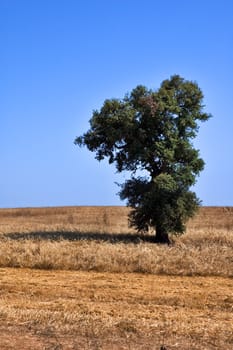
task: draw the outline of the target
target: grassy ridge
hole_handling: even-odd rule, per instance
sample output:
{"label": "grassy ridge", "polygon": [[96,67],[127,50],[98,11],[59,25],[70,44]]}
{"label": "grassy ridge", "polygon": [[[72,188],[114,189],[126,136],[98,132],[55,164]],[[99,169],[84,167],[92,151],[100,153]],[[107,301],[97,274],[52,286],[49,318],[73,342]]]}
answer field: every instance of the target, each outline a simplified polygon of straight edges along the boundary
{"label": "grassy ridge", "polygon": [[122,233],[135,232],[128,227],[128,217],[129,209],[125,207],[50,207],[48,208],[32,208],[0,209],[0,233],[25,232],[31,232],[37,230],[55,231],[59,230],[66,231],[93,232],[106,233]]}
{"label": "grassy ridge", "polygon": [[[134,233],[134,230],[129,228],[128,223],[128,214],[130,209],[126,207],[116,206],[108,206],[104,207],[98,206],[78,206],[76,207],[65,207],[31,208],[0,209],[0,233],[23,232],[38,229],[50,229],[54,230],[59,229],[67,230],[71,229],[82,232],[118,233]],[[188,222],[188,228],[202,229],[208,228],[233,230],[233,207],[201,207],[194,218]]]}

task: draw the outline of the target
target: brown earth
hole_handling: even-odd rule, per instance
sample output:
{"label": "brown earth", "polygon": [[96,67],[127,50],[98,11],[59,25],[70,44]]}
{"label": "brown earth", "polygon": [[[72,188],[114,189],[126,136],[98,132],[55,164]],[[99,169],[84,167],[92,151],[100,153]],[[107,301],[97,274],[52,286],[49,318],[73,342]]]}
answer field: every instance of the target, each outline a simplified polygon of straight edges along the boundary
{"label": "brown earth", "polygon": [[168,349],[233,349],[233,280],[228,278],[214,277],[181,277],[138,274],[121,274],[63,271],[50,271],[23,269],[0,269],[0,338],[1,350],[12,349],[114,349],[159,349],[163,344]]}

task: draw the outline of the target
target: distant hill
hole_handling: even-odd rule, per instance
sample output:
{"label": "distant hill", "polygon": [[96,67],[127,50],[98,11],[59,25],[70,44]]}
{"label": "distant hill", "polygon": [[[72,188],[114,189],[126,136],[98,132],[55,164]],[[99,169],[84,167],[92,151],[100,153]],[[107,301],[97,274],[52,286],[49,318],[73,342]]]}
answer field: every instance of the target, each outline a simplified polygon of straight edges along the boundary
{"label": "distant hill", "polygon": [[[134,232],[134,230],[128,226],[128,214],[131,209],[123,206],[75,206],[73,207],[23,208],[7,209],[0,209],[0,232],[4,233],[9,232],[17,231],[21,228],[28,230],[37,228],[42,229],[46,228],[51,229],[60,228],[64,230],[77,230],[85,232],[122,233]],[[188,229],[216,228],[233,229],[233,207],[201,207],[194,218],[188,221]]]}

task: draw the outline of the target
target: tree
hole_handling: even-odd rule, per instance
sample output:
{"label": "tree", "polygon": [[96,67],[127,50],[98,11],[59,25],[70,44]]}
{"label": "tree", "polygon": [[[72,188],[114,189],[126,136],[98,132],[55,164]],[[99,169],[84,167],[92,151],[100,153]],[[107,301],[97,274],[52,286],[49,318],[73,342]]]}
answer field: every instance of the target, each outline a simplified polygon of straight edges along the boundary
{"label": "tree", "polygon": [[197,83],[185,80],[177,74],[168,79],[163,81],[159,89],[155,91],[139,85],[122,99],[109,99],[105,101],[100,111],[95,110],[90,121],[90,129],[83,135],[76,138],[75,143],[80,146],[85,146],[96,155],[96,159],[100,161],[107,157],[110,164],[115,163],[118,172],[127,171],[131,172],[131,178],[121,185],[120,196],[122,200],[127,199],[127,205],[131,207],[130,220],[131,226],[135,227],[140,232],[147,232],[151,227],[155,229],[155,242],[169,243],[169,233],[182,234],[185,230],[185,224],[189,218],[193,216],[201,202],[189,188],[196,183],[196,178],[204,167],[204,162],[199,156],[199,151],[194,148],[192,141],[196,136],[199,128],[198,122],[208,120],[210,115],[203,111],[203,95]]}

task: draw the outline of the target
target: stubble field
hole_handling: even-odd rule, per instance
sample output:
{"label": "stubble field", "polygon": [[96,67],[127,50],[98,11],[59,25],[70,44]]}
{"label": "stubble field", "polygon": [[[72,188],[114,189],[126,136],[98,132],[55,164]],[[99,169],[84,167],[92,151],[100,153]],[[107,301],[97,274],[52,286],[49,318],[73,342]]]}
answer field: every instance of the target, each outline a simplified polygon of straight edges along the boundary
{"label": "stubble field", "polygon": [[198,214],[188,224],[187,233],[181,237],[174,238],[175,244],[171,246],[159,246],[151,243],[150,236],[140,236],[128,227],[127,217],[128,209],[123,207],[63,207],[51,208],[0,209],[0,349],[159,349],[163,345],[168,349],[233,349],[233,208],[201,208]]}

